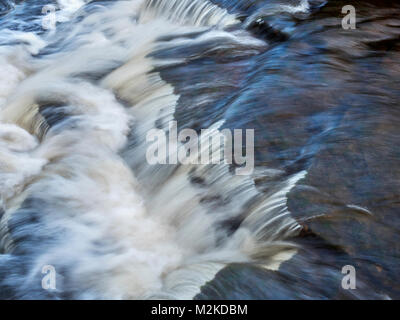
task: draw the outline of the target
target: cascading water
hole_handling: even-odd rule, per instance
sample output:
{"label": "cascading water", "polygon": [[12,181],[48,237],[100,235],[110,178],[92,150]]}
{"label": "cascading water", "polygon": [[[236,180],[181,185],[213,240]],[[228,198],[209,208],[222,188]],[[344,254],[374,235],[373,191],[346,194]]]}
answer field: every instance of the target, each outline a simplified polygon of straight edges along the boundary
{"label": "cascading water", "polygon": [[[316,261],[314,250],[326,250],[328,256],[343,244],[328,246],[322,232],[311,233],[308,222],[326,218],[324,209],[338,205],[338,199],[321,200],[319,212],[313,205],[307,206],[301,192],[315,192],[320,199],[327,196],[315,188],[302,186],[303,181],[315,179],[319,154],[342,139],[340,135],[328,140],[330,134],[343,128],[339,123],[346,118],[343,107],[326,109],[312,103],[309,92],[301,92],[313,76],[322,78],[313,87],[317,91],[331,80],[333,94],[318,100],[330,107],[341,88],[334,81],[335,77],[309,70],[314,62],[302,65],[294,73],[293,56],[308,59],[302,50],[312,50],[315,57],[322,51],[319,39],[304,39],[298,34],[314,35],[306,31],[302,21],[323,5],[321,1],[261,1],[155,0],[103,1],[60,0],[50,3],[55,9],[56,29],[44,30],[42,8],[49,3],[38,0],[33,4],[7,2],[1,9],[0,56],[0,297],[22,299],[191,299],[197,297],[238,297],[237,293],[222,295],[218,280],[233,271],[234,275],[254,267],[272,281],[277,274],[305,280],[301,266],[307,264],[312,271],[318,263],[326,265],[326,278],[339,279],[340,273],[327,262]],[[249,175],[236,175],[237,164],[149,164],[147,134],[152,130],[163,130],[169,138],[174,135],[171,123],[177,122],[178,130],[189,126],[199,133],[200,142],[219,139],[223,130],[257,127],[266,116],[269,127],[264,128],[271,145],[257,139],[255,170]],[[43,290],[43,266],[53,266],[57,272],[57,289]],[[346,292],[346,297],[382,297],[381,292],[371,293],[363,275],[359,279],[360,293]],[[356,203],[342,205],[363,217],[374,214]],[[355,258],[352,250],[343,249],[338,256],[344,261]],[[303,216],[293,213],[287,196],[294,192],[292,207],[308,212]],[[330,296],[326,292],[313,294],[301,289],[301,298]],[[326,68],[329,72],[346,59],[331,59]],[[278,134],[290,136],[295,129],[296,143],[276,138]],[[299,238],[317,237],[315,248]],[[181,153],[185,146],[179,141],[171,156]],[[222,153],[225,144],[210,150],[213,155]],[[296,100],[296,95],[308,97],[306,105]],[[29,23],[19,17],[22,12],[29,14]],[[197,151],[199,155],[210,152],[208,146]],[[293,43],[278,45],[291,37]],[[207,283],[217,289],[201,288]],[[311,111],[304,106],[313,106],[318,112]],[[319,117],[324,118],[326,125],[320,125]],[[324,65],[324,57],[314,63]],[[292,271],[291,260],[299,268]],[[287,296],[296,291],[289,288]],[[232,276],[232,284],[239,280]]]}
{"label": "cascading water", "polygon": [[[244,31],[225,31],[226,26],[237,24],[235,17],[207,1],[118,1],[112,5],[94,7],[90,15],[81,10],[55,33],[39,37],[34,34],[23,34],[28,43],[4,48],[2,56],[13,79],[2,86],[1,128],[1,191],[4,214],[1,221],[2,265],[10,259],[18,259],[23,265],[13,276],[1,280],[18,298],[47,297],[37,280],[44,265],[52,265],[61,272],[55,297],[92,298],[144,298],[148,297],[193,298],[204,283],[230,262],[249,262],[258,251],[279,246],[290,253],[295,249],[289,244],[282,246],[281,242],[298,229],[285,210],[286,194],[304,174],[293,176],[273,195],[261,197],[251,178],[232,175],[227,165],[166,165],[152,166],[146,163],[146,132],[160,124],[166,128],[173,119],[178,98],[171,85],[163,81],[156,69],[185,64],[185,57],[173,61],[151,57],[152,52],[162,52],[175,47],[189,47],[219,41],[219,49],[228,48],[244,53],[261,49],[266,44]],[[259,204],[248,212],[242,227],[230,233],[219,225],[241,215],[248,201],[256,198]],[[232,201],[212,207],[202,200],[217,193]],[[211,187],[201,189],[190,181],[194,175],[201,176]],[[35,47],[32,58],[28,53],[29,46]],[[76,9],[84,3],[79,2],[72,8]],[[168,41],[161,40],[167,36],[172,38]],[[268,223],[278,227],[269,229]]]}

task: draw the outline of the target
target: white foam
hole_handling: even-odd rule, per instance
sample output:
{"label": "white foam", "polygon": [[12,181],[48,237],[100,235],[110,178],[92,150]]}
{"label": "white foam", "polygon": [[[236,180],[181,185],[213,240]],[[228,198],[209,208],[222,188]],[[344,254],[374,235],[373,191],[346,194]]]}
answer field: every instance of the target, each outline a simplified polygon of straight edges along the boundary
{"label": "white foam", "polygon": [[[161,75],[153,70],[156,65],[174,66],[185,61],[158,61],[148,56],[151,52],[172,46],[188,46],[213,40],[224,40],[227,45],[243,50],[247,47],[262,48],[261,43],[244,32],[232,33],[222,29],[236,20],[224,10],[206,1],[118,1],[106,9],[95,12],[73,25],[69,35],[61,33],[47,36],[49,43],[67,39],[68,45],[59,52],[36,59],[26,55],[25,63],[31,66],[29,72],[20,74],[9,66],[16,75],[11,85],[3,89],[3,106],[0,110],[1,127],[0,138],[1,158],[0,176],[6,177],[1,187],[6,213],[3,224],[15,213],[24,198],[33,197],[44,201],[41,218],[48,233],[58,229],[61,241],[54,240],[33,257],[34,267],[27,276],[25,285],[31,284],[43,266],[50,264],[68,270],[68,284],[79,291],[76,298],[107,298],[114,299],[159,296],[174,298],[191,298],[199,291],[201,284],[212,279],[221,268],[232,262],[250,262],[261,247],[272,246],[273,241],[293,234],[298,226],[290,216],[286,206],[287,194],[305,174],[292,176],[275,192],[258,200],[240,228],[231,235],[220,228],[221,223],[241,215],[249,200],[260,195],[251,177],[234,176],[227,166],[150,166],[145,159],[146,146],[145,139],[146,133],[157,126],[165,128],[173,118],[179,97],[172,86],[161,79]],[[63,106],[54,106],[54,112],[60,107],[69,118],[50,129],[40,112],[40,102],[58,102]],[[275,252],[262,261],[274,268],[291,255],[279,255]],[[223,204],[213,209],[202,200],[220,195]],[[206,31],[209,26],[217,27],[194,39],[186,39],[184,35],[191,31]],[[193,175],[203,177],[209,188],[202,188],[190,182]],[[135,146],[126,146],[128,134],[132,126],[136,141]],[[158,41],[162,36],[176,34],[176,39],[167,43]],[[223,119],[214,124],[211,134],[218,134],[223,123]],[[82,1],[77,1],[64,9],[71,12],[77,9]],[[100,82],[92,81],[92,75],[103,75]],[[11,252],[14,245],[8,238],[6,249]],[[34,53],[40,47],[22,49]],[[156,20],[147,21],[150,15]],[[125,107],[117,98],[124,100]]]}
{"label": "white foam", "polygon": [[281,5],[281,9],[284,11],[294,14],[294,13],[298,13],[300,12],[305,13],[309,12],[310,8],[310,6],[308,0],[301,0],[299,4],[297,5],[292,6],[290,5]]}

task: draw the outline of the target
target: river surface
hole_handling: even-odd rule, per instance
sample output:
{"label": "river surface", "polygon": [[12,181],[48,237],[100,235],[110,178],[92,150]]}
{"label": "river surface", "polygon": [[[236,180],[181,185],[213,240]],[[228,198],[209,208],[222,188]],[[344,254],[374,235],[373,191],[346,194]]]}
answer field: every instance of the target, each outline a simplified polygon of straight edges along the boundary
{"label": "river surface", "polygon": [[[138,0],[114,1],[62,0],[0,0],[0,299],[400,299],[400,5],[395,1],[247,0]],[[174,134],[170,123],[177,123],[177,130],[192,128],[202,141],[217,136],[224,130],[254,130],[254,169],[250,174],[238,175],[239,164],[151,164],[148,160],[148,132],[162,129],[169,138]],[[344,29],[342,7],[352,4],[356,11],[356,29]],[[355,271],[355,289],[347,288],[342,271],[346,265]]]}

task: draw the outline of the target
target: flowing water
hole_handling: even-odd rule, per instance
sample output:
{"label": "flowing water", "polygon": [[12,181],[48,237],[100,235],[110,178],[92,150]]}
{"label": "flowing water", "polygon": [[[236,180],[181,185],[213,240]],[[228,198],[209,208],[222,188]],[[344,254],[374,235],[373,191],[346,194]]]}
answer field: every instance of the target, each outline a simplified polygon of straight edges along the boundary
{"label": "flowing water", "polygon": [[[345,1],[279,0],[128,0],[124,1],[52,0],[0,1],[0,299],[266,299],[399,298],[400,221],[399,214],[400,161],[398,124],[399,78],[400,5],[387,1],[357,1],[357,30],[344,30],[341,23]],[[253,129],[255,133],[255,168],[251,175],[237,175],[234,164],[149,164],[147,133],[160,128],[172,136],[171,122],[176,121],[179,129],[192,128],[198,132],[202,141],[218,135],[225,129]],[[345,264],[357,269],[357,290],[346,290],[341,287]],[[56,272],[56,288],[49,290],[42,288],[43,268],[52,265]],[[210,129],[202,136],[201,129]]]}

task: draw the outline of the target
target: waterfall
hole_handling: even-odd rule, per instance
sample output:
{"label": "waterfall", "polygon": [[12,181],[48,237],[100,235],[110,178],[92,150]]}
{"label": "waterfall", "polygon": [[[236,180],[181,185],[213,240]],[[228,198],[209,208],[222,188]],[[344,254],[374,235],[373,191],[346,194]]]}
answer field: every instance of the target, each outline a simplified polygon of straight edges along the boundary
{"label": "waterfall", "polygon": [[[2,49],[1,58],[11,80],[0,85],[0,191],[3,214],[0,225],[1,254],[0,267],[16,260],[21,266],[9,270],[10,276],[0,280],[0,285],[12,288],[14,296],[20,298],[56,298],[70,297],[81,299],[193,298],[200,291],[200,286],[214,277],[217,272],[230,263],[255,261],[262,255],[262,264],[271,269],[278,268],[284,252],[293,252],[294,246],[285,241],[298,232],[299,226],[290,216],[286,205],[287,193],[305,176],[304,172],[292,176],[269,195],[264,195],[256,187],[252,176],[235,176],[228,165],[151,165],[146,162],[146,132],[155,128],[168,129],[168,124],[175,119],[175,111],[180,98],[173,86],[165,81],[157,69],[183,66],[190,57],[165,60],[152,54],[180,47],[188,48],[217,42],[215,49],[229,49],[247,54],[260,51],[266,45],[243,30],[227,30],[238,21],[225,10],[205,0],[118,1],[106,7],[97,6],[88,14],[80,10],[52,34],[31,35],[25,42]],[[40,286],[41,269],[47,264],[59,271],[56,291],[47,293]],[[220,226],[235,219],[244,220],[234,231]],[[212,136],[219,134],[223,122],[216,121],[210,128]],[[41,44],[35,52],[29,52],[29,47],[39,40]],[[194,179],[201,179],[206,187],[193,184]],[[206,199],[223,199],[218,204]]]}

